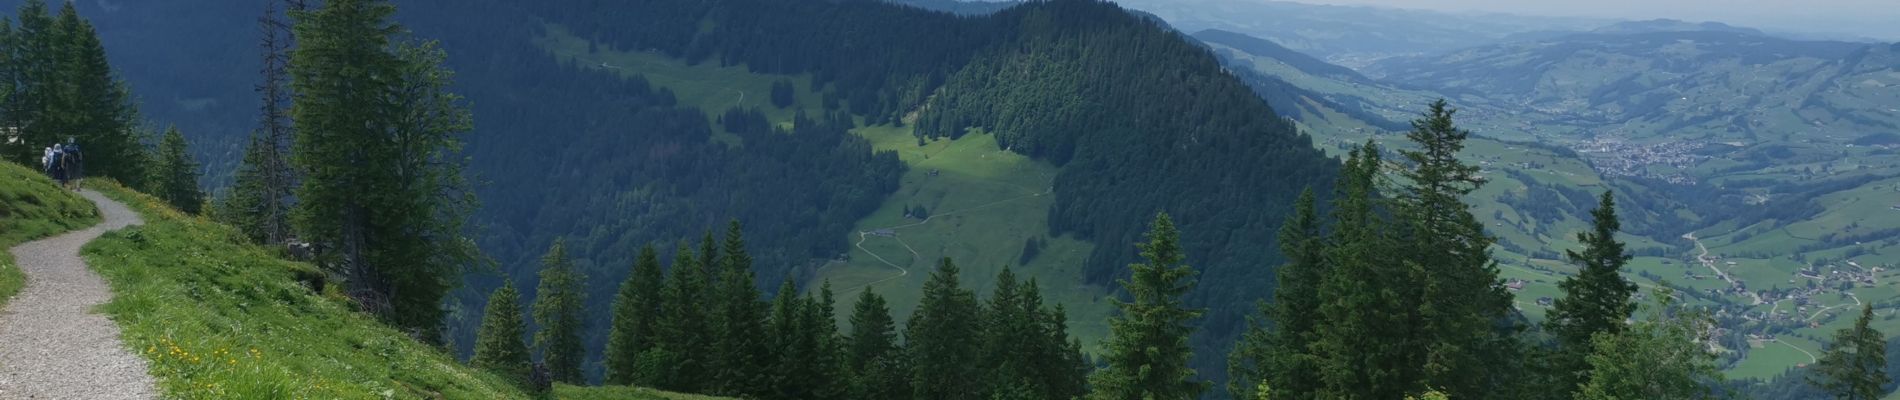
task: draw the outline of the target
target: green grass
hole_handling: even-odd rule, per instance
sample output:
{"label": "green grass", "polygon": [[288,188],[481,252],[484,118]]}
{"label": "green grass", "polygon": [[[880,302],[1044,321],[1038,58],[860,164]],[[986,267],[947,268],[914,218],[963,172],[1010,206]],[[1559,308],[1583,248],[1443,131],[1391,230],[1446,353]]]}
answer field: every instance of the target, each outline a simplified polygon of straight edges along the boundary
{"label": "green grass", "polygon": [[92,203],[69,191],[62,190],[54,182],[32,169],[8,162],[0,162],[0,308],[24,287],[25,277],[8,250],[21,243],[93,225],[100,221],[100,216]]}
{"label": "green grass", "polygon": [[[605,44],[591,44],[587,39],[575,36],[562,26],[548,24],[545,35],[534,41],[557,58],[582,67],[616,72],[625,77],[642,76],[655,86],[672,90],[681,105],[699,108],[714,120],[732,107],[757,108],[773,121],[783,123],[789,121],[798,108],[816,115],[822,114],[821,97],[810,89],[810,74],[794,75],[765,74],[750,72],[744,65],[720,66],[715,63],[689,64],[662,54],[615,49]],[[779,80],[790,80],[796,89],[795,104],[785,109],[776,108],[770,101],[772,83]]]}
{"label": "green grass", "polygon": [[553,398],[559,400],[719,400],[724,398],[708,396],[675,393],[643,388],[620,386],[596,387],[581,387],[566,385],[557,385],[553,391]]}
{"label": "green grass", "polygon": [[83,253],[89,264],[110,283],[116,297],[100,308],[123,328],[122,337],[130,350],[147,358],[161,390],[167,398],[301,398],[336,399],[422,398],[489,399],[527,398],[523,393],[493,375],[464,366],[442,351],[421,343],[356,311],[333,290],[320,294],[299,281],[317,275],[313,266],[286,261],[259,247],[248,245],[235,229],[173,211],[155,199],[106,182],[93,186],[145,215],[146,225],[112,232],[86,246]]}
{"label": "green grass", "polygon": [[[855,245],[846,261],[832,263],[819,271],[819,278],[832,280],[840,299],[851,299],[865,286],[888,298],[900,323],[919,302],[920,288],[941,257],[951,257],[962,270],[961,281],[984,297],[993,288],[995,275],[1005,266],[1011,266],[1020,279],[1037,279],[1046,303],[1066,306],[1073,335],[1091,347],[1107,335],[1106,320],[1112,310],[1105,288],[1082,284],[1081,268],[1093,245],[1069,237],[1048,237],[1047,212],[1054,199],[1050,186],[1057,169],[1051,165],[998,149],[992,135],[977,132],[956,140],[936,140],[920,147],[908,128],[877,126],[856,130],[879,150],[894,150],[911,168],[902,179],[900,187],[878,210],[858,222],[846,239]],[[1033,236],[1047,241],[1040,256],[1025,265],[1018,263],[1025,241]],[[933,217],[927,222],[904,217],[905,207],[924,206]],[[895,237],[858,234],[890,228]],[[848,316],[852,306],[849,301],[839,303],[839,316]],[[910,271],[906,276],[877,257]]]}
{"label": "green grass", "polygon": [[1818,353],[1819,348],[1805,348],[1798,350],[1794,346],[1803,346],[1792,341],[1761,342],[1761,347],[1749,349],[1747,357],[1724,372],[1728,379],[1770,379],[1799,364],[1811,363],[1812,359],[1800,350]]}

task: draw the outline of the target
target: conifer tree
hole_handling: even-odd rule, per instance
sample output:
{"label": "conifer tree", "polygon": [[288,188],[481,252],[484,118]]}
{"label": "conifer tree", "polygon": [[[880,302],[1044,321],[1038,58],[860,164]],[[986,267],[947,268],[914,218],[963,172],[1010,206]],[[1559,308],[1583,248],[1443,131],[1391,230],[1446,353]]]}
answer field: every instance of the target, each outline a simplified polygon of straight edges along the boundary
{"label": "conifer tree", "polygon": [[1279,281],[1274,291],[1273,303],[1257,305],[1264,317],[1252,320],[1229,359],[1229,390],[1234,398],[1249,399],[1264,396],[1256,391],[1259,382],[1276,382],[1281,398],[1296,398],[1302,394],[1316,393],[1322,384],[1319,377],[1318,357],[1309,350],[1318,324],[1321,299],[1318,295],[1321,281],[1328,273],[1322,255],[1325,249],[1313,192],[1308,188],[1297,200],[1294,214],[1284,222],[1279,234],[1281,253],[1289,260],[1276,271]]}
{"label": "conifer tree", "polygon": [[853,378],[849,398],[861,400],[877,400],[909,398],[912,394],[909,385],[910,378],[902,362],[905,358],[897,344],[895,325],[885,300],[866,287],[856,302],[850,318],[852,331],[846,339],[845,361]]}
{"label": "conifer tree", "polygon": [[512,281],[507,281],[491,295],[477,338],[474,355],[470,362],[475,367],[493,372],[510,380],[516,384],[525,386],[530,382],[532,370],[531,355],[524,339],[526,332],[523,316],[520,309],[520,299]]}
{"label": "conifer tree", "polygon": [[198,184],[198,165],[191,157],[187,149],[188,144],[180,132],[175,127],[167,130],[159,146],[160,157],[156,180],[159,184],[157,193],[159,198],[180,211],[190,214],[196,214],[200,212],[204,202],[204,197]]}
{"label": "conifer tree", "polygon": [[[772,364],[771,351],[765,339],[765,307],[755,281],[751,257],[747,254],[740,224],[736,220],[730,222],[720,256],[716,260],[720,265],[720,279],[715,286],[716,296],[712,303],[716,308],[713,317],[714,324],[714,350],[716,394],[732,396],[758,396],[767,392],[772,382],[767,369]],[[708,240],[706,247],[711,248]]]}
{"label": "conifer tree", "polygon": [[667,367],[666,375],[655,382],[662,389],[681,392],[699,392],[711,385],[711,329],[707,307],[708,271],[698,265],[691,247],[682,241],[678,246],[662,298],[662,319],[659,325],[660,332],[659,351],[650,351],[648,356],[643,357],[643,364],[649,362]]}
{"label": "conifer tree", "polygon": [[44,0],[28,0],[22,3],[16,14],[17,21],[9,36],[10,70],[13,82],[12,90],[7,98],[6,126],[16,128],[20,143],[0,143],[11,148],[7,157],[18,163],[33,165],[42,156],[40,149],[59,140],[57,121],[50,110],[58,99],[60,89],[59,66],[61,53],[55,19],[50,15]]}
{"label": "conifer tree", "polygon": [[640,375],[644,371],[639,364],[641,356],[655,347],[658,340],[657,326],[662,308],[661,298],[664,285],[664,279],[656,249],[650,244],[642,248],[627,280],[622,285],[615,298],[612,323],[604,358],[606,383],[616,385],[632,385],[638,383],[646,383],[654,377]]}
{"label": "conifer tree", "polygon": [[542,260],[543,268],[539,275],[540,280],[533,312],[536,324],[539,328],[535,336],[535,342],[553,381],[573,384],[582,384],[581,366],[584,355],[584,350],[581,333],[584,329],[584,321],[581,316],[584,292],[582,278],[567,257],[563,239],[557,239]]}
{"label": "conifer tree", "polygon": [[920,302],[907,323],[906,332],[913,397],[917,399],[940,400],[966,400],[979,398],[977,391],[970,389],[972,382],[981,382],[982,374],[978,368],[979,354],[981,347],[981,307],[972,292],[961,287],[958,275],[960,270],[949,258],[943,258],[923,286]]}
{"label": "conifer tree", "polygon": [[430,42],[412,43],[399,37],[404,29],[391,21],[396,8],[384,0],[331,0],[312,10],[291,12],[298,45],[289,64],[292,91],[298,94],[291,105],[295,135],[292,161],[301,178],[292,222],[300,237],[324,250],[317,257],[343,278],[348,294],[370,313],[429,342],[439,342],[443,320],[442,298],[457,282],[461,271],[481,258],[472,241],[465,239],[464,222],[476,203],[463,180],[459,136],[471,129],[472,119],[460,97],[448,91],[452,74],[441,67],[446,56]]}
{"label": "conifer tree", "polygon": [[849,374],[845,369],[842,338],[839,333],[834,309],[836,305],[831,283],[827,280],[821,284],[817,297],[809,297],[803,314],[805,334],[813,338],[814,348],[811,352],[814,380],[810,387],[814,398],[842,399],[850,394]]}
{"label": "conifer tree", "polygon": [[1091,376],[1092,400],[1185,400],[1198,398],[1208,385],[1195,378],[1194,371],[1187,365],[1192,353],[1187,341],[1194,328],[1189,323],[1204,312],[1186,307],[1183,297],[1192,287],[1194,271],[1184,263],[1185,254],[1179,244],[1179,234],[1166,212],[1157,215],[1144,243],[1137,245],[1147,262],[1131,265],[1132,276],[1121,283],[1133,301],[1117,301],[1120,313],[1110,320],[1110,337],[1104,346],[1107,367]]}
{"label": "conifer tree", "polygon": [[144,150],[132,126],[136,112],[125,84],[117,77],[108,61],[106,52],[92,24],[80,17],[73,2],[64,2],[53,25],[54,60],[56,67],[50,83],[53,87],[41,128],[43,133],[53,135],[54,140],[71,139],[83,146],[84,169],[87,174],[108,177],[125,182],[135,183],[147,171],[136,155]]}
{"label": "conifer tree", "polygon": [[1606,191],[1601,197],[1599,206],[1591,212],[1594,222],[1592,231],[1578,233],[1578,240],[1585,245],[1584,252],[1566,251],[1566,258],[1579,266],[1579,273],[1558,283],[1563,296],[1556,300],[1544,324],[1545,328],[1556,337],[1559,347],[1552,355],[1549,368],[1556,373],[1551,377],[1554,387],[1545,390],[1560,393],[1571,393],[1583,382],[1588,381],[1589,365],[1584,359],[1594,351],[1591,338],[1598,334],[1617,334],[1623,331],[1636,306],[1631,298],[1638,286],[1624,279],[1618,271],[1632,258],[1624,251],[1624,245],[1614,237],[1620,228],[1612,193]]}
{"label": "conifer tree", "polygon": [[264,13],[259,19],[261,57],[260,82],[255,89],[260,96],[259,126],[252,133],[234,180],[232,191],[225,200],[227,220],[257,243],[281,243],[290,237],[289,210],[294,178],[286,152],[291,133],[288,120],[287,65],[290,40],[286,36],[289,26],[280,20],[275,1],[267,2]]}
{"label": "conifer tree", "polygon": [[771,399],[790,399],[807,398],[812,395],[808,387],[812,382],[813,367],[809,352],[813,346],[809,343],[815,339],[804,330],[802,316],[805,302],[798,297],[795,284],[787,278],[781,285],[772,302],[768,333],[774,364],[770,372],[770,388],[763,397]]}
{"label": "conifer tree", "polygon": [[1095,369],[1095,365],[1082,351],[1082,345],[1079,339],[1069,337],[1067,326],[1068,319],[1066,311],[1063,305],[1057,303],[1045,317],[1045,323],[1048,327],[1048,338],[1050,349],[1058,352],[1060,356],[1045,359],[1046,364],[1039,368],[1048,391],[1044,398],[1065,399],[1078,399],[1087,395],[1088,378]]}
{"label": "conifer tree", "polygon": [[1424,116],[1412,123],[1413,130],[1406,135],[1419,149],[1400,152],[1411,165],[1401,173],[1408,183],[1399,193],[1396,210],[1402,222],[1398,227],[1406,245],[1403,254],[1416,279],[1411,285],[1390,287],[1416,293],[1418,314],[1423,385],[1462,399],[1483,399],[1498,391],[1499,375],[1510,371],[1501,368],[1520,355],[1510,353],[1513,339],[1496,327],[1512,311],[1512,298],[1498,277],[1498,269],[1487,248],[1496,240],[1488,235],[1462,198],[1485,183],[1476,165],[1468,165],[1458,158],[1469,132],[1456,127],[1452,118],[1456,112],[1443,99],[1433,102]]}
{"label": "conifer tree", "polygon": [[1032,362],[1036,357],[1055,354],[1035,354],[1038,345],[1042,344],[1041,322],[1035,313],[1041,310],[1024,307],[1027,299],[1010,268],[1006,266],[997,275],[994,288],[983,313],[982,370],[987,376],[981,387],[1000,394],[1009,389],[1019,389],[1027,393],[1039,394],[1043,391],[1035,377]]}
{"label": "conifer tree", "polygon": [[1874,400],[1882,398],[1886,392],[1884,388],[1890,381],[1886,373],[1886,342],[1883,334],[1869,326],[1873,315],[1871,305],[1863,305],[1862,311],[1852,327],[1839,330],[1834,336],[1833,341],[1818,363],[1816,370],[1809,378],[1810,382],[1835,398],[1843,400]]}
{"label": "conifer tree", "polygon": [[1323,257],[1329,268],[1320,285],[1319,322],[1315,328],[1313,353],[1320,355],[1319,372],[1324,385],[1317,394],[1286,393],[1294,397],[1381,399],[1400,398],[1417,388],[1419,376],[1414,372],[1424,361],[1411,355],[1417,346],[1409,305],[1396,289],[1415,284],[1410,279],[1410,270],[1389,259],[1393,246],[1386,223],[1376,211],[1376,186],[1383,163],[1376,146],[1370,142],[1351,152],[1342,171],[1332,212],[1334,223]]}

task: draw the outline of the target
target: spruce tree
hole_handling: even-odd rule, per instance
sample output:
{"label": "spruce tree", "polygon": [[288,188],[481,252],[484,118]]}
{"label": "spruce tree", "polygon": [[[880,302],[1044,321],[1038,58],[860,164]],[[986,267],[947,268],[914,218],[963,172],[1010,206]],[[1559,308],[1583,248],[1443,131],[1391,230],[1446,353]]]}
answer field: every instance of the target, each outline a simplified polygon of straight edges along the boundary
{"label": "spruce tree", "polygon": [[835,300],[831,282],[827,280],[821,284],[817,297],[809,297],[803,314],[805,334],[813,338],[814,348],[811,352],[814,380],[810,387],[814,398],[835,399],[843,399],[850,394],[850,374],[845,368],[843,349],[843,340],[836,325]]}
{"label": "spruce tree", "polygon": [[1185,400],[1198,398],[1208,385],[1196,379],[1193,370],[1186,365],[1193,354],[1187,340],[1194,328],[1188,323],[1200,316],[1204,311],[1187,307],[1182,297],[1192,288],[1194,270],[1184,264],[1185,255],[1179,243],[1179,234],[1166,212],[1157,215],[1147,236],[1148,242],[1138,245],[1147,263],[1131,264],[1132,276],[1120,283],[1133,300],[1116,302],[1120,313],[1110,320],[1110,337],[1105,344],[1106,369],[1097,372],[1090,380],[1092,391],[1088,398],[1096,400]]}
{"label": "spruce tree", "polygon": [[520,309],[520,299],[512,281],[507,281],[491,295],[477,338],[471,365],[494,373],[510,380],[516,384],[526,386],[531,380],[532,366],[531,355],[524,339],[526,332],[523,316]]}
{"label": "spruce tree", "polygon": [[286,64],[290,43],[287,33],[288,26],[279,17],[275,1],[267,2],[264,13],[259,19],[261,57],[260,82],[255,89],[260,97],[259,125],[252,133],[235,176],[232,191],[225,200],[227,220],[257,243],[282,243],[290,238],[289,211],[294,179],[286,152],[290,137]]}
{"label": "spruce tree", "polygon": [[1834,336],[1832,343],[1821,358],[1813,374],[1808,378],[1811,383],[1837,399],[1846,400],[1874,400],[1882,398],[1886,392],[1884,388],[1890,381],[1886,373],[1886,342],[1883,334],[1869,326],[1873,315],[1871,305],[1863,305],[1862,311],[1852,327],[1839,330]]}
{"label": "spruce tree", "polygon": [[1403,222],[1397,226],[1406,245],[1401,253],[1416,280],[1403,286],[1389,288],[1417,298],[1418,321],[1423,385],[1462,399],[1484,399],[1499,391],[1497,386],[1509,380],[1499,378],[1519,355],[1512,352],[1510,332],[1497,329],[1497,324],[1512,313],[1512,298],[1498,277],[1498,268],[1487,250],[1496,240],[1488,235],[1462,198],[1483,185],[1478,166],[1466,164],[1457,157],[1470,133],[1455,126],[1453,118],[1456,112],[1441,99],[1432,103],[1424,116],[1412,123],[1413,130],[1406,135],[1418,148],[1400,152],[1411,166],[1400,174],[1409,183],[1400,190],[1395,212]]}
{"label": "spruce tree", "polygon": [[460,136],[472,128],[471,118],[460,97],[448,91],[452,74],[441,67],[446,56],[430,42],[412,43],[399,37],[404,29],[391,21],[396,8],[385,0],[330,0],[313,10],[292,12],[298,47],[292,54],[289,68],[292,92],[298,93],[291,107],[295,134],[292,162],[302,178],[292,219],[299,236],[323,249],[317,257],[344,279],[348,294],[370,313],[429,342],[438,342],[444,317],[442,297],[459,281],[461,271],[481,258],[472,241],[465,239],[465,220],[477,203],[463,181]]}
{"label": "spruce tree", "polygon": [[187,149],[188,144],[180,132],[175,127],[167,130],[159,146],[160,157],[156,180],[159,184],[157,194],[159,198],[178,210],[190,214],[200,213],[204,202],[204,196],[198,184],[198,165],[191,157]]}
{"label": "spruce tree", "polygon": [[139,163],[143,147],[133,128],[134,106],[125,84],[117,77],[108,61],[106,52],[92,24],[81,18],[72,2],[64,2],[53,25],[56,68],[52,77],[54,86],[42,129],[56,139],[72,139],[83,147],[84,170],[87,174],[135,183],[147,166]]}
{"label": "spruce tree", "polygon": [[585,355],[581,334],[584,329],[584,321],[581,314],[584,303],[584,292],[582,278],[567,257],[563,239],[557,239],[542,260],[543,268],[539,275],[540,280],[533,312],[536,324],[539,328],[535,336],[535,343],[553,381],[573,384],[582,384],[581,365]]}
{"label": "spruce tree", "polygon": [[981,369],[987,376],[980,388],[995,391],[1017,388],[1029,393],[1039,393],[1044,392],[1034,374],[1032,362],[1034,358],[1054,354],[1034,354],[1043,336],[1041,322],[1035,314],[1039,310],[1024,307],[1027,297],[1019,286],[1011,269],[1006,266],[997,276],[994,288],[983,313],[983,332]]}
{"label": "spruce tree", "polygon": [[1400,398],[1417,388],[1419,378],[1415,372],[1424,360],[1414,356],[1417,349],[1411,312],[1416,309],[1395,289],[1417,284],[1410,279],[1410,270],[1391,260],[1393,246],[1387,221],[1380,218],[1377,209],[1376,187],[1383,164],[1377,147],[1369,142],[1350,153],[1340,177],[1332,213],[1334,227],[1322,256],[1329,267],[1320,284],[1318,298],[1322,299],[1312,350],[1314,354],[1321,355],[1318,365],[1323,385],[1317,394],[1286,393],[1294,397],[1381,399]]}
{"label": "spruce tree", "polygon": [[57,103],[60,90],[60,56],[59,35],[54,17],[50,15],[44,0],[28,0],[22,3],[16,14],[17,21],[9,38],[11,58],[9,64],[14,85],[7,99],[6,126],[16,128],[20,143],[0,143],[12,147],[7,157],[20,164],[34,165],[42,155],[41,148],[59,141],[57,121],[50,109]]}
{"label": "spruce tree", "polygon": [[1593,352],[1592,337],[1598,334],[1618,334],[1627,327],[1626,321],[1636,309],[1632,297],[1638,287],[1624,279],[1619,272],[1631,257],[1624,251],[1624,245],[1614,237],[1620,228],[1612,193],[1606,191],[1601,197],[1599,206],[1591,212],[1594,221],[1592,230],[1578,234],[1578,240],[1585,245],[1584,252],[1566,251],[1566,258],[1579,267],[1579,273],[1558,283],[1563,296],[1556,300],[1543,326],[1557,339],[1559,347],[1551,356],[1549,369],[1556,374],[1550,378],[1554,386],[1545,390],[1564,394],[1575,391],[1578,385],[1589,380],[1589,365],[1584,359]]}
{"label": "spruce tree", "polygon": [[641,375],[643,370],[639,364],[641,356],[655,347],[658,340],[657,326],[662,309],[661,298],[664,285],[664,279],[656,249],[650,244],[642,248],[627,280],[622,285],[615,298],[611,330],[605,350],[605,382],[614,385],[630,385],[647,382],[654,377]]}
{"label": "spruce tree", "polygon": [[774,363],[769,373],[770,387],[761,397],[769,399],[790,399],[809,398],[812,394],[809,386],[812,382],[813,366],[810,351],[814,346],[810,342],[816,340],[804,329],[802,315],[805,302],[798,297],[795,284],[790,279],[783,281],[772,302],[768,334],[771,350],[774,355],[770,358]]}
{"label": "spruce tree", "polygon": [[740,224],[736,220],[730,222],[721,253],[716,260],[720,265],[720,279],[715,286],[716,298],[710,302],[716,308],[712,318],[715,324],[714,337],[715,394],[734,396],[760,396],[767,392],[771,384],[771,377],[766,369],[772,364],[771,351],[765,337],[765,305],[756,286],[751,257],[747,254]]}
{"label": "spruce tree", "polygon": [[910,378],[903,366],[904,356],[897,344],[895,325],[885,300],[866,287],[854,306],[851,316],[851,333],[846,338],[845,362],[852,378],[849,398],[863,400],[878,400],[908,398],[912,395],[909,385]]}
{"label": "spruce tree", "polygon": [[1275,382],[1280,398],[1295,398],[1317,392],[1321,385],[1317,357],[1310,349],[1318,322],[1321,299],[1318,295],[1321,281],[1328,273],[1322,255],[1325,249],[1313,192],[1308,188],[1297,200],[1294,214],[1285,221],[1279,233],[1281,254],[1289,260],[1275,271],[1279,281],[1274,291],[1273,304],[1258,304],[1263,317],[1251,321],[1229,358],[1229,390],[1234,398],[1249,399],[1264,396],[1256,391],[1259,381]]}
{"label": "spruce tree", "polygon": [[663,377],[655,380],[656,387],[679,392],[699,392],[710,387],[711,379],[712,332],[707,307],[708,271],[698,265],[691,247],[682,241],[678,246],[662,296],[659,351],[651,351],[643,359],[643,365],[649,361],[667,368]]}
{"label": "spruce tree", "polygon": [[976,382],[981,382],[982,374],[978,367],[981,347],[981,307],[972,292],[961,287],[958,275],[960,270],[949,258],[943,258],[922,287],[922,298],[907,323],[905,336],[907,340],[913,397],[922,400],[969,400],[979,398],[978,393],[969,386]]}

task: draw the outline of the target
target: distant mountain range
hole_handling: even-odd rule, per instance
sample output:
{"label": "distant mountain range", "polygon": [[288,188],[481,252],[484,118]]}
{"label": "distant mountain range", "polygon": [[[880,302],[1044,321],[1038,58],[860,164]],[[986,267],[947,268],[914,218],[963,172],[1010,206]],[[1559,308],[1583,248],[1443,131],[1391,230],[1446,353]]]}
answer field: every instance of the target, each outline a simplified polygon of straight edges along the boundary
{"label": "distant mountain range", "polygon": [[1402,87],[1433,90],[1472,103],[1485,103],[1548,115],[1548,121],[1580,127],[1589,134],[1663,135],[1753,138],[1759,135],[1785,136],[1800,133],[1840,134],[1900,129],[1900,116],[1892,108],[1900,102],[1900,75],[1894,72],[1900,61],[1896,45],[1791,40],[1763,35],[1757,31],[1712,24],[1651,23],[1621,24],[1589,33],[1484,46],[1432,56],[1394,57],[1370,65],[1362,71]]}
{"label": "distant mountain range", "polygon": [[1233,0],[1115,0],[1126,7],[1156,14],[1178,28],[1189,32],[1216,29],[1258,37],[1339,65],[1357,68],[1378,59],[1400,55],[1430,54],[1493,43],[1515,33],[1549,30],[1587,30],[1614,22],[1609,20],[1584,18],[1534,17],[1495,14],[1455,14],[1427,11],[1351,6],[1316,5],[1277,1]]}

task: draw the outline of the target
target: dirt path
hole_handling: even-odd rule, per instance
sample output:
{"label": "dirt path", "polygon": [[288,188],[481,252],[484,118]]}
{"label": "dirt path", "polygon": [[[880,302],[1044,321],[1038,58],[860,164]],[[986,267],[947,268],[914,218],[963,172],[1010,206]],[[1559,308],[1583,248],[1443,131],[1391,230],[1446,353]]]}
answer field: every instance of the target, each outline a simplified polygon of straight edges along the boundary
{"label": "dirt path", "polygon": [[[1693,241],[1702,253],[1696,257],[1699,261],[1716,274],[1720,278],[1727,282],[1731,287],[1740,288],[1740,284],[1728,274],[1717,267],[1715,259],[1709,256],[1710,252],[1706,246],[1697,238],[1693,231],[1681,237]],[[1752,306],[1766,303],[1756,292],[1743,290],[1745,294],[1753,298]]]}
{"label": "dirt path", "polygon": [[86,190],[82,195],[97,204],[105,220],[97,226],[17,246],[10,249],[27,277],[26,287],[0,313],[0,399],[156,399],[154,383],[147,370],[146,361],[126,349],[120,339],[118,326],[104,315],[92,311],[112,297],[109,286],[88,268],[79,255],[79,248],[107,231],[144,223],[136,213],[94,191]]}

